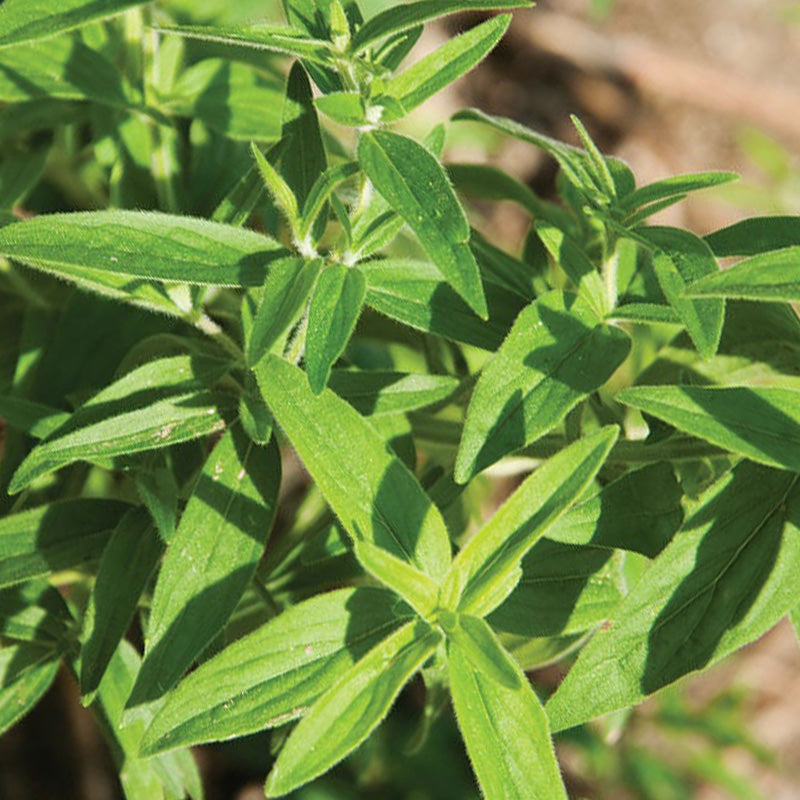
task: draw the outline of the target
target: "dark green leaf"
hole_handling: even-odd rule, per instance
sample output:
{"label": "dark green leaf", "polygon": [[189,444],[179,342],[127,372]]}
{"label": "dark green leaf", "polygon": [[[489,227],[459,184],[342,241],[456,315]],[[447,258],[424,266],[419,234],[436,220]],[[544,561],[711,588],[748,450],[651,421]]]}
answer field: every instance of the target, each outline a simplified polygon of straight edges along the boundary
{"label": "dark green leaf", "polygon": [[735,173],[729,172],[705,172],[675,176],[655,182],[637,189],[623,198],[622,203],[623,208],[633,210],[664,200],[673,198],[684,197],[689,193],[726,184],[738,180],[739,176]]}
{"label": "dark green leaf", "polygon": [[51,649],[28,645],[13,645],[0,649],[0,735],[6,732],[32,709],[52,685],[58,670],[59,662],[56,652]]}
{"label": "dark green leaf", "polygon": [[744,256],[752,256],[774,250],[800,246],[800,216],[771,216],[746,219],[708,235],[706,241],[717,257]]}
{"label": "dark green leaf", "polygon": [[533,442],[561,422],[570,410],[608,380],[628,355],[631,340],[622,330],[607,326],[580,297],[553,291],[536,301],[521,313],[500,349],[482,372],[469,407],[455,472],[457,482],[465,483],[475,474],[508,454]]}
{"label": "dark green leaf", "polygon": [[26,642],[38,644],[55,649],[67,649],[71,643],[73,619],[63,599],[57,590],[45,581],[36,580],[0,590],[0,639]]}
{"label": "dark green leaf", "polygon": [[331,369],[345,349],[352,335],[361,312],[366,292],[366,281],[361,271],[339,264],[332,264],[322,272],[310,300],[306,346],[305,363],[310,385],[315,394],[319,394],[326,386]]}
{"label": "dark green leaf", "polygon": [[378,191],[415,232],[423,246],[444,277],[478,315],[487,318],[488,311],[477,264],[468,246],[470,235],[469,224],[441,165],[432,153],[410,138],[386,131],[374,131],[362,136],[358,149],[359,161]]}

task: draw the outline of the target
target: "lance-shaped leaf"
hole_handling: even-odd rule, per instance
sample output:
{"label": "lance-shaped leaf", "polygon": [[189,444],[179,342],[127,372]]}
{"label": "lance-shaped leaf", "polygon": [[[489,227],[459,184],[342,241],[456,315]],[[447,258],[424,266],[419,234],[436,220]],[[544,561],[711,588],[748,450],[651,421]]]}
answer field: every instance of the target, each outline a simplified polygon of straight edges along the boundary
{"label": "lance-shaped leaf", "polygon": [[45,98],[67,100],[85,100],[115,108],[127,109],[136,104],[136,94],[117,69],[100,53],[88,47],[75,37],[62,37],[57,39],[4,49],[0,48],[0,100],[11,103],[39,101]]}
{"label": "lance-shaped leaf", "polygon": [[132,709],[159,698],[178,681],[184,672],[222,628],[235,608],[252,578],[270,532],[277,508],[277,498],[281,477],[280,455],[276,443],[264,449],[252,443],[238,427],[233,427],[210,454],[184,513],[175,536],[170,542],[156,584],[145,644],[145,658],[126,707]]}
{"label": "lance-shaped leaf", "polygon": [[620,401],[652,415],[685,432],[758,462],[771,466],[800,472],[800,391],[782,388],[663,386],[643,386],[626,389],[617,397]]}
{"label": "lance-shaped leaf", "polygon": [[484,59],[502,37],[511,22],[511,15],[500,15],[485,22],[465,33],[450,40],[443,46],[388,82],[376,102],[387,106],[381,121],[392,121],[408,114],[428,99],[469,71]]}
{"label": "lance-shaped leaf", "polygon": [[[368,416],[402,413],[427,407],[441,402],[454,393],[459,385],[458,380],[448,376],[377,371],[367,371],[339,369],[332,371],[328,386],[363,415]],[[2,408],[2,398],[0,398],[0,408]]]}
{"label": "lance-shaped leaf", "polygon": [[61,427],[69,420],[70,414],[43,404],[38,403],[19,397],[2,395],[0,399],[0,416],[8,426],[38,439],[42,439],[49,436]]}
{"label": "lance-shaped leaf", "polygon": [[166,34],[205,41],[274,52],[297,57],[318,64],[330,64],[333,59],[330,44],[306,35],[296,29],[289,26],[255,23],[247,25],[209,26],[159,26],[155,29]]}
{"label": "lance-shaped leaf", "polygon": [[92,694],[96,691],[114,653],[129,627],[142,594],[164,550],[164,546],[146,510],[139,508],[127,513],[115,530],[103,552],[85,616],[81,638],[80,681],[81,692],[84,696]]}
{"label": "lance-shaped leaf", "polygon": [[111,500],[78,499],[63,501],[4,517],[0,522],[0,586],[7,586],[61,570],[75,568],[98,558],[123,514],[130,508],[127,504]]}
{"label": "lance-shaped leaf", "polygon": [[786,302],[800,302],[800,245],[753,256],[728,269],[713,274],[692,283],[684,290],[688,297],[723,297],[759,301]]}
{"label": "lance-shaped leaf", "polygon": [[480,317],[488,318],[488,310],[477,263],[469,247],[470,229],[466,216],[440,163],[430,151],[410,138],[387,131],[374,131],[362,136],[358,148],[358,159],[376,189],[417,235],[422,245],[444,277]]}
{"label": "lance-shaped leaf", "polygon": [[725,317],[725,301],[717,299],[696,300],[686,297],[684,293],[688,285],[706,275],[712,275],[718,272],[719,268],[711,250],[702,239],[684,230],[664,227],[648,227],[640,230],[641,234],[656,247],[653,262],[657,277],[665,296],[686,327],[700,354],[707,359],[715,355],[719,344]]}
{"label": "lance-shaped leaf", "polygon": [[345,162],[345,163],[329,168],[318,177],[309,191],[301,212],[302,222],[300,230],[301,235],[304,239],[312,229],[328,200],[339,185],[360,173],[360,166],[355,162]]}
{"label": "lance-shaped leaf", "polygon": [[421,0],[421,1],[392,6],[368,20],[356,33],[352,45],[354,51],[362,50],[374,43],[390,35],[407,31],[433,19],[462,11],[476,11],[528,7],[532,5],[531,0],[505,0],[505,2],[487,2],[483,0]]}
{"label": "lance-shaped leaf", "polygon": [[75,461],[104,459],[157,449],[173,444],[198,438],[221,429],[225,425],[218,408],[223,398],[204,388],[205,382],[224,371],[225,363],[185,356],[176,356],[151,362],[134,370],[98,394],[75,412],[66,423],[32,451],[14,475],[9,492],[18,492],[35,480]]}
{"label": "lance-shaped leaf", "polygon": [[561,543],[630,551],[653,558],[661,552],[680,527],[684,516],[682,506],[683,491],[671,466],[664,461],[628,473],[585,499],[557,521],[548,531],[548,538]]}
{"label": "lance-shaped leaf", "polygon": [[73,619],[63,599],[57,590],[46,581],[35,580],[0,590],[0,639],[33,643],[65,650],[71,645],[71,631],[73,624]]}
{"label": "lance-shaped leaf", "polygon": [[7,646],[0,649],[0,736],[4,733],[29,712],[33,708],[52,685],[59,667],[59,655],[56,650],[38,645],[23,644]]}
{"label": "lance-shaped leaf", "polygon": [[311,391],[304,372],[276,356],[268,356],[255,367],[256,376],[268,406],[284,430],[328,502],[354,540],[363,539],[416,566],[427,575],[437,581],[445,574],[450,561],[450,542],[442,517],[413,474],[387,448],[386,443],[377,431],[346,402],[327,389],[316,397]]}
{"label": "lance-shaped leaf", "polygon": [[770,216],[750,218],[714,232],[704,238],[717,257],[752,256],[771,251],[800,246],[800,216]]}
{"label": "lance-shaped leaf", "polygon": [[714,485],[703,497],[677,537],[651,565],[612,618],[609,625],[590,642],[546,708],[555,730],[571,727],[603,713],[638,703],[651,693],[696,670],[709,666],[729,653],[761,636],[796,604],[796,578],[800,563],[800,500],[796,476],[745,462]]}
{"label": "lance-shaped leaf", "polygon": [[151,800],[163,797],[190,797],[194,800],[203,800],[204,795],[200,774],[189,750],[180,750],[145,759],[138,755],[145,727],[151,718],[149,714],[144,714],[144,719],[123,726],[122,722],[126,699],[130,693],[140,667],[141,661],[137,651],[124,639],[114,654],[91,707],[110,741],[125,796],[129,800]]}
{"label": "lance-shaped leaf", "polygon": [[190,217],[182,217],[152,212],[126,211],[100,211],[45,215],[0,229],[0,255],[20,261],[28,266],[70,279],[85,277],[124,276],[150,281],[165,281],[204,285],[247,287],[263,285],[270,262],[288,255],[287,251],[268,237],[246,230]]}
{"label": "lance-shaped leaf", "polygon": [[359,269],[352,269],[340,264],[334,264],[327,267],[320,276],[310,302],[306,344],[305,364],[310,385],[315,394],[319,394],[326,386],[332,367],[344,351],[352,335],[361,312],[366,292],[366,281]]}
{"label": "lance-shaped leaf", "polygon": [[739,176],[731,172],[715,171],[674,176],[640,187],[621,199],[621,208],[632,211],[639,208],[670,199],[681,199],[690,193],[726,184],[738,180]]}
{"label": "lance-shaped leaf", "polygon": [[442,636],[421,620],[407,624],[375,647],[351,668],[318,700],[289,737],[267,781],[265,789],[267,797],[281,797],[327,771],[362,743],[386,716],[400,691],[434,651]]}
{"label": "lance-shaped leaf", "polygon": [[146,0],[6,0],[0,7],[0,48],[33,40],[47,38],[120,13],[129,8],[145,4]]}
{"label": "lance-shaped leaf", "polygon": [[464,431],[456,463],[455,477],[458,482],[465,483],[474,475],[506,455],[533,442],[557,425],[577,404],[606,383],[627,356],[630,349],[630,339],[622,330],[607,326],[582,298],[560,292],[551,292],[533,303],[520,314],[503,345],[481,373],[467,413]]}
{"label": "lance-shaped leaf", "polygon": [[448,284],[442,281],[439,271],[431,264],[420,261],[375,260],[358,266],[367,278],[367,305],[382,314],[419,330],[436,334],[450,340],[476,346],[492,352],[499,347],[525,302],[516,294],[491,284],[484,285],[490,319],[486,321],[480,319]]}
{"label": "lance-shaped leaf", "polygon": [[245,736],[264,729],[279,726],[300,716],[356,662],[412,616],[412,610],[399,603],[396,594],[383,589],[362,587],[345,589],[321,595],[293,606],[259,629],[229,646],[186,677],[170,694],[148,729],[142,744],[142,753],[149,754],[178,747]]}
{"label": "lance-shaped leaf", "polygon": [[503,672],[516,676],[515,684],[497,680],[493,673],[480,668],[460,641],[448,640],[448,672],[453,702],[459,726],[473,767],[486,800],[567,800],[550,737],[546,715],[527,678],[496,640],[487,626],[487,635],[481,637],[486,662],[502,665]]}
{"label": "lance-shaped leaf", "polygon": [[442,589],[442,601],[447,607],[477,616],[484,616],[501,604],[514,588],[521,559],[581,494],[598,473],[618,437],[619,429],[612,425],[572,444],[544,463],[526,480],[476,535],[472,537],[454,561]]}

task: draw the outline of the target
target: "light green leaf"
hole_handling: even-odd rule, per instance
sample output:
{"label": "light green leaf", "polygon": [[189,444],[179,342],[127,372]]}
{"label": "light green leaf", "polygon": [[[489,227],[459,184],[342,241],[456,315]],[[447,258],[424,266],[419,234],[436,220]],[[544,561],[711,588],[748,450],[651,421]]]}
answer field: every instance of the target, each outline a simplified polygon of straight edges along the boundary
{"label": "light green leaf", "polygon": [[178,681],[187,668],[224,626],[252,578],[269,536],[277,508],[277,498],[281,477],[280,455],[276,444],[263,448],[255,445],[237,428],[231,428],[211,452],[184,513],[175,536],[169,543],[154,592],[150,621],[145,638],[145,657],[127,706],[131,710],[159,698]]}
{"label": "light green leaf", "polygon": [[122,519],[104,549],[84,619],[81,637],[80,682],[81,691],[84,696],[93,694],[97,689],[116,649],[128,629],[142,594],[164,550],[164,546],[147,512],[140,508],[128,512]]}
{"label": "light green leaf", "polygon": [[100,211],[45,215],[0,229],[0,255],[15,259],[31,267],[68,278],[109,274],[153,281],[171,281],[203,285],[262,286],[270,263],[289,253],[268,237],[253,232],[189,217],[182,217],[152,212],[124,211]]}
{"label": "light green leaf", "polygon": [[[424,408],[441,402],[454,393],[459,385],[458,380],[449,376],[418,374],[408,374],[393,372],[334,369],[327,384],[334,392],[344,399],[362,415],[367,416],[401,413]],[[0,409],[2,409],[2,399],[0,399]]]}
{"label": "light green leaf", "polygon": [[739,179],[737,173],[717,171],[718,172],[706,172],[674,176],[655,182],[639,188],[621,199],[621,206],[625,209],[632,211],[639,208],[668,199],[683,198],[689,193],[730,183]]}
{"label": "light green leaf", "polygon": [[535,441],[563,420],[570,410],[609,379],[627,356],[630,349],[630,339],[622,330],[605,325],[582,298],[560,292],[551,292],[530,305],[521,313],[501,347],[482,372],[468,409],[464,431],[456,463],[455,476],[458,483],[465,483],[474,475],[506,455]]}
{"label": "light green leaf", "polygon": [[13,493],[20,491],[36,479],[77,461],[104,459],[162,448],[176,443],[199,438],[225,427],[218,408],[224,398],[204,388],[225,370],[224,362],[194,359],[188,356],[176,356],[151,362],[134,370],[102,391],[77,410],[66,423],[31,452],[14,475],[9,491]]}
{"label": "light green leaf", "polygon": [[648,303],[627,303],[617,307],[608,315],[608,319],[638,323],[650,323],[679,325],[683,327],[684,323],[671,306]]}
{"label": "light green leaf", "polygon": [[0,648],[0,736],[30,712],[51,686],[58,671],[59,663],[58,654],[53,649],[29,645],[14,645]]}
{"label": "light green leaf", "polygon": [[145,755],[176,747],[234,738],[281,725],[303,715],[314,701],[338,681],[354,663],[412,616],[411,610],[400,603],[394,593],[381,588],[344,589],[321,595],[293,606],[262,627],[231,645],[196,669],[172,691],[146,733],[141,749]]}
{"label": "light green leaf", "polygon": [[333,57],[330,44],[306,35],[294,28],[288,26],[254,23],[249,25],[227,26],[158,26],[154,28],[161,33],[229,45],[269,51],[301,58],[310,62],[324,65],[332,63]]}
{"label": "light green leaf", "polygon": [[359,268],[367,278],[367,305],[382,314],[419,330],[433,333],[450,340],[476,346],[488,351],[494,351],[500,346],[525,302],[516,294],[487,283],[484,287],[489,313],[488,321],[481,320],[449,285],[441,280],[440,272],[431,264],[422,261],[398,260],[376,260],[360,264]]}
{"label": "light green leaf", "polygon": [[547,537],[561,543],[622,550],[640,553],[650,558],[657,556],[665,547],[679,528],[683,520],[682,498],[684,494],[671,466],[664,461],[629,472],[596,492],[566,513],[548,531]]}
{"label": "light green leaf", "polygon": [[407,624],[375,647],[351,668],[316,703],[289,737],[267,781],[265,789],[267,797],[281,797],[327,771],[363,742],[387,714],[400,691],[434,651],[442,636],[421,620]]}
{"label": "light green leaf", "polygon": [[363,98],[359,92],[334,92],[314,99],[314,104],[318,110],[339,124],[348,127],[358,128],[367,124],[366,110]]}
{"label": "light green leaf", "polygon": [[511,21],[511,14],[494,17],[449,41],[441,47],[389,81],[376,101],[379,105],[386,100],[390,100],[381,119],[386,122],[392,121],[408,114],[428,99],[472,69],[492,50],[505,33]]}
{"label": "light green leaf", "polygon": [[20,397],[2,395],[0,399],[0,416],[8,426],[28,434],[37,439],[46,438],[67,422],[70,417],[69,413]]}
{"label": "light green leaf", "polygon": [[323,265],[323,261],[318,259],[307,261],[294,257],[278,260],[271,268],[264,285],[263,297],[254,318],[247,348],[248,363],[252,368],[268,351],[283,345],[293,325],[297,322],[305,307],[315,285]]}
{"label": "light green leaf", "polygon": [[177,116],[200,120],[212,129],[239,141],[275,142],[281,137],[281,109],[283,102],[283,92],[274,79],[270,79],[247,64],[218,58],[209,58],[191,66],[182,73],[161,102],[165,109]]}
{"label": "light green leaf", "polygon": [[360,172],[360,166],[355,162],[346,162],[327,170],[319,177],[311,188],[307,197],[301,213],[302,220],[301,235],[304,239],[312,228],[317,218],[323,210],[327,201],[338,186]]}
{"label": "light green leaf", "polygon": [[[115,108],[128,109],[137,104],[139,98],[120,72],[101,54],[89,48],[76,37],[70,36],[0,50],[0,100],[11,103],[17,103],[47,99],[74,100],[85,100]],[[0,32],[4,28],[0,20]],[[9,5],[7,1],[0,9]]]}
{"label": "light green leaf", "polygon": [[310,386],[315,394],[319,394],[325,387],[332,367],[344,351],[352,335],[361,313],[366,292],[366,281],[359,269],[352,269],[340,264],[333,264],[326,267],[320,276],[310,301],[306,346],[305,363]]}
{"label": "light green leaf", "polygon": [[[567,798],[551,741],[545,713],[528,680],[500,645],[494,642],[492,648],[483,654],[486,660],[502,666],[503,671],[516,675],[516,684],[512,687],[479,668],[458,641],[450,640],[448,644],[448,671],[453,702],[459,726],[485,800],[563,800]],[[484,641],[487,645],[495,637],[485,637]]]}
{"label": "light green leaf", "polygon": [[121,517],[131,507],[118,501],[78,499],[63,501],[4,517],[0,522],[0,586],[8,586],[61,570],[76,568],[99,557]]}
{"label": "light green leaf", "polygon": [[412,473],[388,451],[384,439],[348,404],[328,389],[314,396],[302,371],[278,357],[268,355],[254,370],[268,406],[298,452],[322,493],[353,540],[365,540],[416,566],[425,574],[437,581],[445,574],[450,561],[450,542],[441,515]]}
{"label": "light green leaf", "polygon": [[620,557],[594,547],[580,547],[553,542],[549,538],[539,541],[522,560],[522,577],[513,592],[489,617],[488,621],[493,629],[527,639],[569,636],[590,630],[608,619],[624,597]]}
{"label": "light green leaf", "polygon": [[719,345],[725,318],[725,300],[693,300],[685,297],[684,293],[687,286],[696,280],[719,271],[717,263],[710,249],[703,240],[687,231],[674,228],[647,227],[640,229],[640,233],[657,248],[653,257],[655,272],[665,296],[684,323],[699,353],[705,358],[713,358]]}
{"label": "light green leaf", "polygon": [[723,297],[759,301],[786,302],[800,302],[800,245],[779,250],[759,254],[738,263],[730,268],[710,275],[692,283],[685,290],[685,294],[690,297]]}
{"label": "light green leaf", "polygon": [[594,478],[604,463],[619,434],[618,427],[610,426],[579,440],[545,462],[530,476],[482,529],[471,538],[454,560],[442,589],[442,601],[445,606],[474,616],[486,616],[511,593],[520,574],[510,583],[522,558],[581,494]]}
{"label": "light green leaf", "polygon": [[676,538],[644,574],[612,618],[610,624],[591,641],[546,707],[554,730],[569,728],[603,713],[638,703],[650,694],[693,671],[705,668],[766,632],[797,603],[797,573],[800,568],[800,499],[796,476],[745,462],[720,480],[705,494]]}
{"label": "light green leaf", "polygon": [[480,317],[488,318],[488,311],[477,264],[469,248],[470,228],[466,217],[442,167],[434,155],[421,145],[410,138],[386,131],[374,131],[362,136],[358,148],[359,161],[378,191],[415,232],[423,246],[444,277]]}
{"label": "light green leaf", "polygon": [[663,386],[642,386],[626,389],[618,395],[619,401],[635,407],[664,421],[680,430],[763,464],[800,472],[800,391],[782,388]]}
{"label": "light green leaf", "polygon": [[268,190],[284,214],[291,228],[296,231],[299,223],[299,213],[298,202],[292,190],[280,174],[267,159],[255,144],[251,142],[251,151],[256,163],[257,168]]}
{"label": "light green leaf", "polygon": [[147,0],[5,0],[0,7],[0,48],[21,43],[50,37],[120,13],[135,6],[144,5]]}
{"label": "light green leaf", "polygon": [[371,18],[357,31],[352,44],[352,49],[357,52],[390,35],[407,31],[433,19],[462,11],[475,11],[529,7],[533,4],[528,0],[505,0],[505,2],[487,2],[483,0],[422,0],[418,2],[395,5]]}
{"label": "light green leaf", "polygon": [[787,215],[749,218],[709,234],[705,239],[717,257],[743,256],[752,256],[771,251],[800,246],[800,217]]}

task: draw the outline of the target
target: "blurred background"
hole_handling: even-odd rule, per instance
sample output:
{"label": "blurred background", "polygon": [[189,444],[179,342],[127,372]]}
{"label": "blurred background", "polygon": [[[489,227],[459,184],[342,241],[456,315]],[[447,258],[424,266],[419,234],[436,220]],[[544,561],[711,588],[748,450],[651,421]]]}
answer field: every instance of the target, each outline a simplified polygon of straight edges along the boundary
{"label": "blurred background", "polygon": [[[656,218],[659,223],[685,226],[703,234],[753,213],[800,214],[800,2],[785,0],[542,0],[536,9],[518,12],[506,39],[479,69],[419,110],[408,124],[420,134],[467,104],[510,117],[558,138],[577,141],[568,116],[578,114],[604,151],[628,161],[641,184],[691,170],[730,169],[743,175],[741,182],[696,196]],[[572,796],[595,800],[794,800],[800,799],[800,649],[790,624],[784,622],[763,639],[705,675],[687,680],[637,709],[559,738],[558,747]],[[76,692],[64,675],[49,696],[24,723],[0,739],[0,800],[116,800],[118,792],[108,757],[90,716],[81,711]],[[412,685],[386,726],[334,775],[296,794],[297,800],[478,800],[469,768],[448,714],[436,725],[425,747],[413,757],[397,751],[397,742],[410,742],[420,712],[421,688]],[[280,737],[266,735],[198,752],[212,800],[255,800],[260,797],[268,754]],[[448,133],[448,159],[493,162],[515,174],[544,196],[554,192],[554,165],[531,147],[461,124]],[[168,8],[208,23],[280,18],[278,1],[272,0],[169,0]],[[491,240],[512,250],[522,246],[527,221],[508,205],[487,206],[480,226]],[[461,15],[427,31],[415,54],[428,52],[454,32],[478,22],[477,15]],[[546,691],[555,686],[567,667],[556,666],[537,673],[535,683]],[[381,0],[361,0],[366,16],[392,4]]]}

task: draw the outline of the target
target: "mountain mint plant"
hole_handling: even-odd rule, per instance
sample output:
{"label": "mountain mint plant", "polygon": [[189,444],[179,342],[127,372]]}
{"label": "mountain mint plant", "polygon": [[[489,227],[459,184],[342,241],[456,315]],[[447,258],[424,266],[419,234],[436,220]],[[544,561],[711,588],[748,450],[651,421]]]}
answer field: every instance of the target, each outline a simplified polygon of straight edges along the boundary
{"label": "mountain mint plant", "polygon": [[[409,113],[479,63],[502,38],[512,14],[494,13],[421,59],[407,63],[425,23],[454,12],[519,10],[530,3],[441,0],[397,4],[365,21],[355,0],[284,0],[285,22],[225,26],[194,18],[178,0],[7,0],[0,8],[0,413],[6,427],[0,474],[0,730],[10,728],[42,698],[63,663],[109,738],[128,800],[204,796],[190,747],[275,729],[273,752],[263,752],[267,797],[283,797],[329,771],[373,734],[410,680],[425,683],[419,741],[439,714],[455,714],[480,790],[488,800],[567,798],[550,735],[626,707],[760,637],[800,603],[800,323],[788,302],[800,300],[800,219],[752,218],[706,237],[649,223],[652,215],[696,191],[731,181],[730,173],[688,174],[640,187],[625,163],[601,153],[577,119],[578,149],[509,120],[466,109],[417,139],[402,122]],[[542,150],[559,165],[558,202],[543,199],[510,175],[485,164],[442,163],[445,137],[465,125]],[[481,225],[475,199],[513,202],[531,221],[524,248],[512,252]],[[527,475],[488,521],[476,519],[488,469]],[[543,702],[525,672],[578,654],[559,690]],[[312,480],[280,486],[291,452],[298,455]]]}

